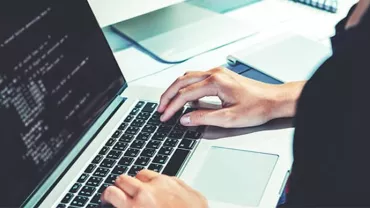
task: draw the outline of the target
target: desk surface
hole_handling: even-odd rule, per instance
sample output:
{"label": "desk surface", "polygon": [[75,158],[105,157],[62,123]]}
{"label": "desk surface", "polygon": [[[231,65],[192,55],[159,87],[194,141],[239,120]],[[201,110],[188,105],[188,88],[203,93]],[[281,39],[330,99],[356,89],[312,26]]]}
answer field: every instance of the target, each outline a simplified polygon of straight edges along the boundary
{"label": "desk surface", "polygon": [[[286,32],[291,32],[299,34],[322,43],[330,47],[329,37],[333,36],[335,32],[334,27],[337,22],[347,15],[349,8],[358,0],[352,0],[340,1],[338,12],[334,14],[309,7],[286,0],[264,0],[262,1],[233,11],[225,14],[230,17],[253,25],[257,27],[259,32],[255,35],[244,39],[237,42],[206,53],[177,65],[171,65],[160,63],[139,51],[134,48],[131,48],[115,53],[116,59],[120,66],[123,73],[130,84],[141,85],[148,85],[158,87],[166,87],[177,77],[190,70],[205,70],[225,64],[226,57],[234,52],[239,51],[273,36]],[[119,8],[127,8],[127,1],[111,0],[107,3],[106,1],[98,0],[89,0],[91,6],[99,22],[102,27],[112,24],[128,17],[124,13],[125,9]],[[154,4],[169,4],[180,1],[176,0],[155,1],[151,0],[152,4],[148,4],[143,10],[154,8]],[[147,77],[152,74],[155,75]],[[147,78],[139,79],[143,77]]]}

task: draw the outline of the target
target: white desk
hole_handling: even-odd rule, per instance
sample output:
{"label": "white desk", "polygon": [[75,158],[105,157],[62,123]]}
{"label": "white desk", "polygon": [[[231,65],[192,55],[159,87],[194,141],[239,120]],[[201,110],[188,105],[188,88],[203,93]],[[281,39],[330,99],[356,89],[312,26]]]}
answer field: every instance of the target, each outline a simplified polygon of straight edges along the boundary
{"label": "white desk", "polygon": [[[116,53],[116,58],[129,84],[146,85],[158,87],[166,87],[177,77],[190,70],[206,70],[224,64],[226,60],[226,56],[236,51],[240,50],[257,43],[282,32],[289,31],[297,33],[330,46],[329,37],[333,36],[335,31],[334,28],[335,24],[346,15],[349,9],[358,0],[351,0],[339,1],[339,9],[336,14],[332,14],[286,0],[265,0],[226,14],[228,16],[244,22],[248,22],[253,24],[258,27],[259,33],[253,36],[210,52],[201,55],[181,64],[174,66],[160,63],[133,48]],[[127,19],[127,11],[131,14],[140,14],[140,8],[131,8],[126,2],[128,1],[112,0],[105,1],[101,0],[89,0],[91,6],[99,22],[102,27],[115,23],[123,19]],[[147,11],[154,7],[154,4],[168,5],[174,2],[178,2],[181,0],[167,0],[163,1],[155,0],[150,0],[151,3],[146,4],[142,9]],[[135,80],[149,74],[154,74],[154,75],[143,79]],[[129,12],[134,9],[136,13]],[[157,73],[163,69],[167,70]]]}

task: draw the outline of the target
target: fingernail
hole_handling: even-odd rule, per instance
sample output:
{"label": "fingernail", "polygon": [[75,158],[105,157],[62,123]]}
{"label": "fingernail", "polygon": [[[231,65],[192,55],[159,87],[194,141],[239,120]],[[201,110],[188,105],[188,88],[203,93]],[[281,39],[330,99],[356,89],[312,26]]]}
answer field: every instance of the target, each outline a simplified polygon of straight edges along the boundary
{"label": "fingernail", "polygon": [[164,115],[161,115],[160,120],[163,121],[164,119]]}
{"label": "fingernail", "polygon": [[181,124],[184,125],[189,125],[191,123],[190,116],[191,115],[184,115],[180,120]]}

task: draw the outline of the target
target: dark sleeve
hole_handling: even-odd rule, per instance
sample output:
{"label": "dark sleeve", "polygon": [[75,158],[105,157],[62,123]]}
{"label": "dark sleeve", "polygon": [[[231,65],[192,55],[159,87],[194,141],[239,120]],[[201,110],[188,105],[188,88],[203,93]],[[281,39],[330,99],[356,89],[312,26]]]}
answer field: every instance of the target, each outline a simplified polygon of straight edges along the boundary
{"label": "dark sleeve", "polygon": [[346,43],[333,53],[333,56],[322,65],[308,82],[303,91],[297,107],[297,115],[295,119],[296,130],[294,140],[294,161],[287,200],[287,206],[295,207],[310,206],[346,206],[350,207],[359,206],[370,207],[370,167],[369,163],[370,157],[370,129],[369,125],[370,113],[370,92],[369,88],[370,78],[370,46],[369,41],[370,35],[369,26],[363,26],[351,31],[347,36]]}

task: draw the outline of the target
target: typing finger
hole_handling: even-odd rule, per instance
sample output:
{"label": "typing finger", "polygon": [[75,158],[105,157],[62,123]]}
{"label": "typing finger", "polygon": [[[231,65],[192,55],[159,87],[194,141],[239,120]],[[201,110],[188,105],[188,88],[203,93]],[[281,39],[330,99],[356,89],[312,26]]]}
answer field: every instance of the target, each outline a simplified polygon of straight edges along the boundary
{"label": "typing finger", "polygon": [[159,176],[159,173],[145,169],[141,171],[136,175],[136,178],[142,182],[148,182],[155,178]]}
{"label": "typing finger", "polygon": [[203,72],[190,72],[192,73],[188,73],[183,76],[178,78],[164,93],[161,97],[160,102],[158,109],[158,112],[162,113],[170,102],[177,94],[179,90],[190,85],[201,81],[205,79],[209,76],[209,73]]}
{"label": "typing finger", "polygon": [[133,198],[142,190],[143,186],[142,182],[135,178],[125,175],[121,175],[116,179],[115,183],[115,187],[116,186],[123,191],[129,196]]}
{"label": "typing finger", "polygon": [[217,94],[217,88],[212,88],[213,84],[207,80],[202,80],[204,81],[198,82],[180,90],[167,106],[161,117],[161,121],[163,122],[168,120],[169,119],[180,109],[188,102],[192,101],[197,100],[206,96],[216,96]]}
{"label": "typing finger", "polygon": [[233,125],[233,121],[236,119],[229,113],[231,109],[227,108],[222,108],[224,109],[212,110],[200,110],[194,111],[183,116],[180,120],[181,124],[185,126],[195,126],[208,125],[222,127],[227,128]]}
{"label": "typing finger", "polygon": [[121,190],[118,188],[114,186],[109,186],[103,193],[101,199],[103,203],[108,203],[118,208],[131,208],[133,207],[133,203],[132,199],[128,196]]}

